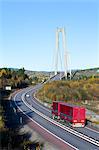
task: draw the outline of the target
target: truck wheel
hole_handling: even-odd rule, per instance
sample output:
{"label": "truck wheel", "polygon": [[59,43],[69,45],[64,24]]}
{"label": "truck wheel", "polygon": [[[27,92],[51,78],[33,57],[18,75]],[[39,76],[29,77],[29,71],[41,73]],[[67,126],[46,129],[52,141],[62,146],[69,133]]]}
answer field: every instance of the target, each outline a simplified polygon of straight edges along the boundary
{"label": "truck wheel", "polygon": [[53,115],[52,118],[55,119],[55,115]]}

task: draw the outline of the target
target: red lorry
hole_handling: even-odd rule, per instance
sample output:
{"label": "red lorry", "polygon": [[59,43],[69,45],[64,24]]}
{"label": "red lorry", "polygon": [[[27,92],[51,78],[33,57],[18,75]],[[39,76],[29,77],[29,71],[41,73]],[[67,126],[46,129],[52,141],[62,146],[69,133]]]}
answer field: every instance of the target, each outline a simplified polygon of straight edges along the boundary
{"label": "red lorry", "polygon": [[55,119],[53,118],[60,119],[60,106],[61,102],[55,101],[54,100],[52,107],[52,118]]}
{"label": "red lorry", "polygon": [[85,125],[85,108],[83,107],[77,106],[70,104],[66,104],[68,103],[62,102],[54,101],[52,107],[52,114],[53,120],[54,118],[63,120],[68,123],[72,125],[72,127],[84,127]]}

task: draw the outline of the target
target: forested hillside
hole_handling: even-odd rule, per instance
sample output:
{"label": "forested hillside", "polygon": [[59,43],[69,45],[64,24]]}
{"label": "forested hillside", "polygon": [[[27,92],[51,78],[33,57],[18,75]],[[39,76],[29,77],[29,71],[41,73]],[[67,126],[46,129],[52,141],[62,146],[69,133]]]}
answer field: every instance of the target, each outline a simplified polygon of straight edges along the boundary
{"label": "forested hillside", "polygon": [[[39,142],[35,141],[31,141],[30,138],[30,133],[24,132],[21,133],[21,128],[23,127],[21,123],[20,122],[20,117],[21,113],[18,111],[16,114],[17,109],[15,109],[15,105],[13,102],[12,96],[10,96],[11,92],[12,92],[18,88],[23,88],[31,84],[31,80],[25,72],[24,68],[20,69],[15,69],[4,68],[0,69],[0,149],[3,150],[23,150],[31,149],[32,146],[32,149],[37,149],[37,148],[42,146]],[[11,87],[12,91],[10,90],[6,90],[6,87]]]}
{"label": "forested hillside", "polygon": [[[89,79],[88,79],[73,81],[56,81],[49,83],[45,84],[43,88],[39,90],[39,91],[36,96],[41,100],[50,104],[51,104],[53,100],[63,101],[71,103],[73,103],[77,104],[82,105],[86,104],[87,107],[92,109],[96,111],[98,111],[99,97],[99,78],[95,78],[93,77]],[[93,109],[91,106],[91,104],[94,107]]]}
{"label": "forested hillside", "polygon": [[0,68],[0,89],[4,89],[6,85],[9,85],[13,88],[20,88],[25,87],[30,84],[31,81],[30,80],[27,74],[25,74],[25,72],[24,68],[15,70],[10,69],[6,68],[2,68],[1,70]]}

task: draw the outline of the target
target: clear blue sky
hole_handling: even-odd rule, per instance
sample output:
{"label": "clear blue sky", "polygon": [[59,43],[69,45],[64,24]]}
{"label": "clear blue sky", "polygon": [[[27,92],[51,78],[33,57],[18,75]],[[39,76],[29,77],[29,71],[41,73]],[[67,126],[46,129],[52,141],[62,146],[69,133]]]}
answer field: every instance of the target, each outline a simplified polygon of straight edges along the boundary
{"label": "clear blue sky", "polygon": [[[99,66],[99,5],[98,0],[52,0],[34,0],[36,1],[30,0],[0,0],[0,67],[12,67],[19,68],[23,67],[26,69],[42,71],[42,70],[49,71],[53,68],[52,66],[53,58],[55,47],[55,32],[57,27],[65,27],[66,31],[67,47],[70,53],[71,61],[71,69],[79,69],[97,67]],[[61,44],[61,39],[60,42]]]}

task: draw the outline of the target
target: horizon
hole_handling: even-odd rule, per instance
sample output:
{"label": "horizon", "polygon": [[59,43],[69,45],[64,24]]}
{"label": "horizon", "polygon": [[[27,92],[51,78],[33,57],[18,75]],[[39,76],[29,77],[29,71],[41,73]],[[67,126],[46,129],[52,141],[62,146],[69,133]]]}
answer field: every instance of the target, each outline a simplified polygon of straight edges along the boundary
{"label": "horizon", "polygon": [[[50,71],[54,70],[53,64],[53,60],[55,49],[55,33],[57,27],[65,27],[66,33],[66,42],[67,48],[70,54],[71,62],[71,69],[73,70],[82,69],[80,70],[91,68],[99,68],[99,42],[98,44],[99,38],[99,11],[98,7],[99,3],[97,0],[93,0],[89,1],[89,0],[79,2],[78,0],[62,1],[58,0],[45,2],[44,0],[31,1],[25,0],[12,2],[11,0],[6,1],[0,1],[0,59],[0,68],[15,68],[23,68],[23,65],[26,70],[45,71]],[[61,53],[63,53],[62,48],[62,37],[60,38]],[[59,70],[64,70],[61,68],[59,64]]]}
{"label": "horizon", "polygon": [[[23,69],[24,68],[25,72],[26,71],[39,72],[56,72],[54,70],[50,71],[46,71],[42,70],[38,71],[40,70],[29,70],[25,69],[23,66],[22,68],[18,68],[8,67],[3,67],[1,68],[0,66],[0,69],[7,69],[16,70]],[[92,70],[97,69],[98,71],[99,67],[95,67],[93,68],[89,68],[85,69],[87,68],[83,69],[71,69],[71,71],[80,70],[78,71],[88,70]],[[63,71],[57,71],[60,72],[65,72]]]}

